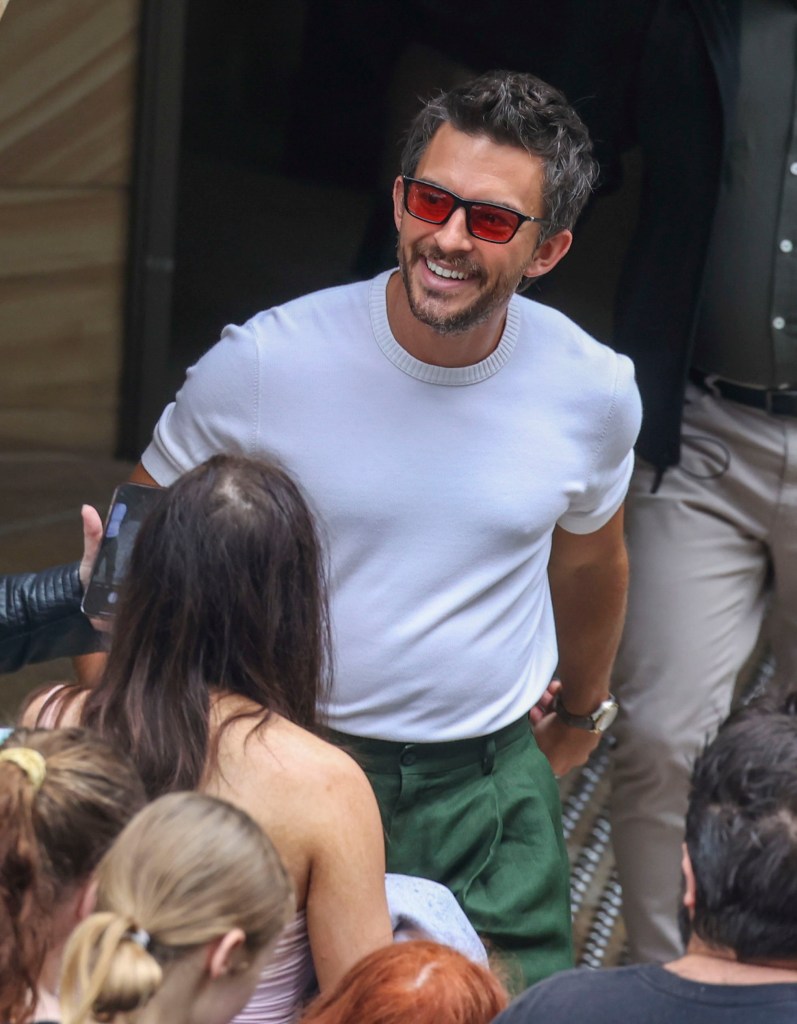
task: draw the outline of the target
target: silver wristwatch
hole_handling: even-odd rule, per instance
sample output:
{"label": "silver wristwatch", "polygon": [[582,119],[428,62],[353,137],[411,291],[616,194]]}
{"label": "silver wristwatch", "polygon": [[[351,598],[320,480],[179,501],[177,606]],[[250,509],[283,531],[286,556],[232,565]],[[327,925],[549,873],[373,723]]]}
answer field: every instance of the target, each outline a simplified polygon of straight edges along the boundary
{"label": "silver wristwatch", "polygon": [[554,711],[567,725],[599,734],[603,733],[611,726],[615,719],[619,708],[617,701],[611,693],[591,714],[584,716],[574,715],[567,711],[562,702],[561,695],[557,693],[554,703]]}

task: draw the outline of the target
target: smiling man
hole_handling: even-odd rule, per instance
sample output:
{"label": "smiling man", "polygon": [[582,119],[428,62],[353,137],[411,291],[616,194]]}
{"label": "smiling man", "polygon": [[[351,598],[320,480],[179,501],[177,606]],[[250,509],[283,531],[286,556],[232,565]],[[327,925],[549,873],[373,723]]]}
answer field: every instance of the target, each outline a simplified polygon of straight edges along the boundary
{"label": "smiling man", "polygon": [[[458,366],[480,359],[498,344],[509,300],[522,280],[543,274],[568,251],[572,237],[570,230],[559,231],[553,241],[540,246],[539,231],[532,225],[546,223],[541,211],[544,173],[541,158],[515,146],[497,145],[486,135],[469,135],[444,122],[435,133],[414,170],[416,177],[402,175],[394,185],[395,219],[400,232],[398,251],[401,279],[394,277],[388,288],[389,316],[398,317],[398,308],[406,304],[417,321],[432,333],[414,324],[409,332],[427,340],[438,362],[441,354],[441,335],[460,339],[448,347]],[[465,200],[440,184],[442,180],[461,183],[480,197],[496,196],[495,203]],[[484,249],[484,241],[502,246],[498,249]],[[403,220],[408,212],[421,223]],[[528,228],[515,243],[515,235],[528,224]],[[521,212],[534,207],[536,215]]]}
{"label": "smiling man", "polygon": [[[369,281],[312,294],[225,330],[221,340],[190,372],[177,400],[164,411],[134,479],[165,484],[217,451],[275,454],[296,475],[316,507],[328,543],[337,675],[326,712],[335,738],[361,760],[383,810],[389,870],[429,877],[450,886],[480,933],[514,959],[526,984],[571,965],[568,868],[554,776],[585,760],[616,712],[608,680],[624,614],[627,569],[621,514],[641,412],[631,362],[594,341],[559,312],[516,296],[518,287],[553,268],[571,246],[573,225],[588,196],[595,172],[587,130],[559,93],[532,76],[501,72],[479,78],[427,103],[411,127],[393,194],[400,268]],[[545,694],[557,665],[562,687],[555,713],[541,714],[532,734],[528,712]]]}

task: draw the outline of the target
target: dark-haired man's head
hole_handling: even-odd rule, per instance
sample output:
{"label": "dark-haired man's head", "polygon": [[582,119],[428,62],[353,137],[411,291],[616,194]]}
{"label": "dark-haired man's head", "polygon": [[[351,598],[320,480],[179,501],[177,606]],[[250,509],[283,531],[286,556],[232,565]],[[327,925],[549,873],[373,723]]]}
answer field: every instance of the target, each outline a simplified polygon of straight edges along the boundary
{"label": "dark-haired man's head", "polygon": [[466,136],[484,136],[495,143],[517,147],[540,159],[543,170],[542,195],[544,207],[540,212],[546,221],[540,230],[538,244],[559,231],[572,228],[589,197],[598,172],[587,128],[561,92],[532,74],[510,71],[491,71],[439,94],[427,102],[410,125],[401,157],[401,174],[415,176],[424,153],[437,131],[446,124]]}
{"label": "dark-haired man's head", "polygon": [[732,951],[738,960],[748,962],[797,961],[797,692],[778,704],[762,700],[732,713],[695,763],[686,822],[685,877],[685,905],[682,921],[685,941],[694,936],[710,949]]}
{"label": "dark-haired man's head", "polygon": [[397,255],[408,306],[415,319],[439,335],[466,335],[479,328],[493,341],[514,292],[554,268],[571,246],[573,225],[588,198],[597,170],[587,129],[561,93],[533,75],[496,70],[435,96],[424,106],[411,125],[401,158],[401,173],[393,184],[394,220],[399,233]]}

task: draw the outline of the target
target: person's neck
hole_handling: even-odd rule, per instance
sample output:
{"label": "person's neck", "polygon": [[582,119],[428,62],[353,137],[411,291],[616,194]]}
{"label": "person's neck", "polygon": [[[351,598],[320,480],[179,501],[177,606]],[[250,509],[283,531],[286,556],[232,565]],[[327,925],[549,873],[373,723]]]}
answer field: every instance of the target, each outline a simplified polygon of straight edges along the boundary
{"label": "person's neck", "polygon": [[445,367],[461,367],[474,365],[486,359],[499,345],[506,320],[506,309],[498,310],[486,321],[466,331],[452,335],[443,334],[418,320],[411,310],[400,272],[395,272],[390,279],[387,288],[387,308],[388,322],[394,337],[405,351],[418,360],[430,365]]}
{"label": "person's neck", "polygon": [[77,885],[62,895],[52,912],[49,923],[51,939],[37,981],[37,997],[33,1021],[59,1021],[61,1016],[58,995],[61,969],[65,944],[70,934],[80,920],[78,908],[83,892],[83,886]]}
{"label": "person's neck", "polygon": [[[135,1024],[192,1024],[195,1018],[195,999],[208,982],[201,965],[205,955],[204,949],[195,950],[171,964],[164,972],[162,982],[155,994],[135,1016]],[[113,1020],[121,1024],[123,1018],[119,1016]]]}
{"label": "person's neck", "polygon": [[58,983],[60,967],[60,959],[59,957],[58,968],[53,971],[46,962],[37,984],[36,1001],[32,1021],[60,1021],[61,1017],[60,1004],[58,996]]}
{"label": "person's neck", "polygon": [[711,947],[694,935],[690,940],[685,955],[681,958],[663,965],[669,971],[685,979],[708,984],[743,985],[782,983],[797,983],[797,960],[763,960],[756,962],[740,962],[732,949]]}

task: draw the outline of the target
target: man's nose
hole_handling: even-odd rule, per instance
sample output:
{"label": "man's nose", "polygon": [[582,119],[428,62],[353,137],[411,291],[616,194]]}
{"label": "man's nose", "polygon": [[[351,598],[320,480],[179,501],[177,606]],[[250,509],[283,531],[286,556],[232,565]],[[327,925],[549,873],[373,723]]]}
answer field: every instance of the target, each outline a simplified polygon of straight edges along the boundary
{"label": "man's nose", "polygon": [[440,225],[435,234],[435,241],[442,252],[469,251],[473,249],[473,239],[467,228],[466,211],[462,206],[455,210],[444,224]]}

